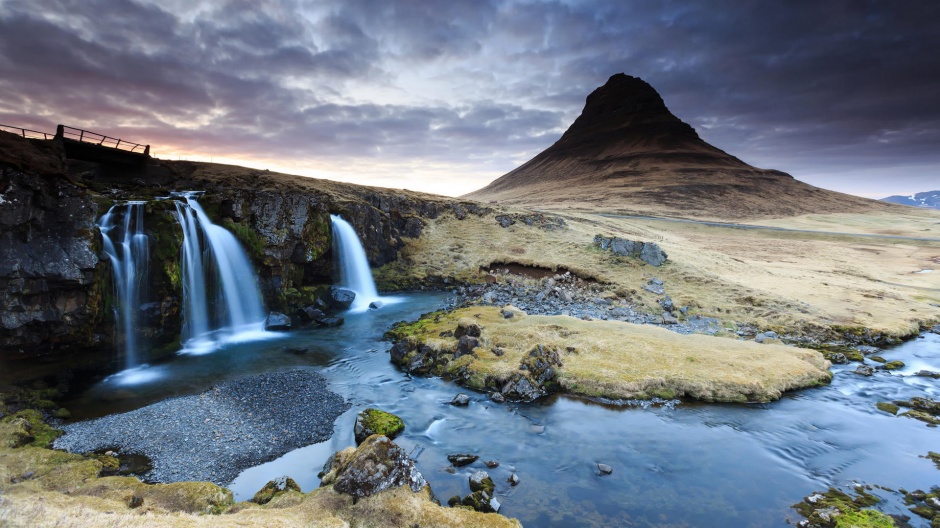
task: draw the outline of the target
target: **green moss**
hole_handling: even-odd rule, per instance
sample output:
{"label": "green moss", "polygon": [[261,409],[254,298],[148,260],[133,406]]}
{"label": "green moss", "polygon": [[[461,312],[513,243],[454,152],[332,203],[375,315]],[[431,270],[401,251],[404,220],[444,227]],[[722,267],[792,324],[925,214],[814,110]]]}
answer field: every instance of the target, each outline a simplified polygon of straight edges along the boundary
{"label": "green moss", "polygon": [[875,404],[877,408],[882,411],[893,415],[897,415],[899,408],[898,406],[892,403],[884,402],[879,402]]}
{"label": "green moss", "polygon": [[443,310],[434,312],[423,314],[418,320],[411,322],[402,321],[394,324],[391,329],[385,333],[385,338],[395,341],[399,341],[408,337],[416,337],[428,334],[427,326],[434,323],[442,316],[446,314]]}
{"label": "green moss", "polygon": [[896,361],[891,361],[884,364],[884,370],[897,370],[902,368],[906,365],[901,361],[894,360]]}
{"label": "green moss", "polygon": [[289,477],[284,477],[283,480],[279,479],[270,481],[249,500],[252,502],[261,505],[267,504],[277,496],[292,491],[301,492],[301,489],[295,481]]}
{"label": "green moss", "polygon": [[904,416],[922,421],[930,425],[940,425],[940,419],[928,413],[922,411],[916,410],[912,410],[900,414],[900,416]]}
{"label": "green moss", "polygon": [[868,358],[873,361],[884,364],[885,363],[887,363],[887,360],[880,356],[874,355],[873,355]]}
{"label": "green moss", "polygon": [[938,469],[940,469],[940,453],[929,451],[927,455],[922,458],[927,458],[934,462]]}
{"label": "green moss", "polygon": [[261,262],[264,258],[264,242],[255,230],[245,223],[237,223],[231,220],[227,219],[221,224],[237,238],[253,261],[257,263]]}
{"label": "green moss", "polygon": [[359,414],[356,421],[362,424],[363,428],[373,434],[378,434],[393,438],[399,434],[404,430],[405,426],[404,422],[396,415],[376,409],[371,408],[367,408]]}
{"label": "green moss", "polygon": [[19,419],[25,420],[28,424],[27,430],[30,438],[24,438],[26,445],[44,448],[50,447],[53,441],[64,433],[62,431],[51,427],[44,421],[40,412],[34,409],[27,409],[18,412],[11,416],[6,417],[2,420],[7,423],[13,423]]}
{"label": "green moss", "polygon": [[859,510],[845,513],[837,518],[836,528],[891,528],[896,526],[892,518],[885,514],[875,510]]}

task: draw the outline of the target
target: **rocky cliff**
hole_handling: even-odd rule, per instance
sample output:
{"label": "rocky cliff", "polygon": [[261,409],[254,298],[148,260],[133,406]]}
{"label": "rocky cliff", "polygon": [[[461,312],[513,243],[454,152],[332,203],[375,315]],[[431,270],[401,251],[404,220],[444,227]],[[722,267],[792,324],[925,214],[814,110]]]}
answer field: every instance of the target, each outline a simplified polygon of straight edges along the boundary
{"label": "rocky cliff", "polygon": [[223,165],[153,160],[146,168],[123,170],[81,162],[65,161],[50,143],[27,140],[0,132],[0,239],[3,243],[0,266],[3,361],[42,356],[55,360],[96,357],[93,362],[118,361],[116,347],[122,338],[114,329],[113,300],[109,261],[100,257],[101,239],[95,221],[115,203],[124,200],[147,200],[144,224],[151,244],[152,261],[147,285],[148,295],[140,307],[141,330],[151,349],[142,358],[159,356],[178,349],[182,298],[179,259],[182,232],[176,220],[174,202],[167,198],[173,190],[205,190],[199,201],[213,221],[226,227],[240,239],[259,273],[266,308],[291,313],[298,307],[313,303],[334,280],[330,214],[340,214],[356,228],[373,267],[396,260],[404,238],[418,238],[427,220],[446,214],[463,217],[488,211],[477,204],[406,191],[371,188]]}

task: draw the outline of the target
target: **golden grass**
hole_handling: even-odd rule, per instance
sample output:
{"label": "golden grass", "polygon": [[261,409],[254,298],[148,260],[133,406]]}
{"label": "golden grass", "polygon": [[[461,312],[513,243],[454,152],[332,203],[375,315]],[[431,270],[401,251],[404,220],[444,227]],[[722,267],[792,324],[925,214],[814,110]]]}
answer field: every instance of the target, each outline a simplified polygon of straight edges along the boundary
{"label": "golden grass", "polygon": [[[481,325],[484,346],[477,349],[474,356],[464,356],[456,360],[481,383],[484,377],[504,381],[516,372],[530,350],[538,343],[558,349],[563,365],[556,369],[563,389],[573,394],[615,399],[646,398],[653,396],[687,397],[705,401],[765,401],[778,399],[784,391],[820,385],[830,380],[829,363],[816,351],[780,345],[700,335],[683,335],[658,327],[611,321],[586,321],[565,316],[529,316],[517,310],[514,317],[505,319],[497,307],[482,306],[459,309],[413,327],[415,337],[422,341],[430,339],[451,349],[457,344],[455,338],[439,338],[440,333],[457,327],[459,321],[469,319]],[[495,345],[506,351],[501,357],[490,352]]]}
{"label": "golden grass", "polygon": [[[499,226],[493,213],[484,217],[468,216],[462,221],[449,214],[428,222],[420,239],[407,239],[399,260],[375,271],[380,284],[393,285],[400,281],[419,283],[431,277],[454,277],[472,282],[484,279],[479,269],[492,263],[517,263],[554,269],[563,268],[606,284],[610,291],[633,290],[632,301],[650,310],[657,310],[656,296],[642,289],[652,275],[666,281],[666,291],[679,306],[690,305],[695,313],[789,332],[830,329],[833,336],[844,328],[896,336],[910,335],[929,322],[940,319],[940,274],[940,242],[766,230],[743,230],[651,219],[614,218],[588,213],[564,213],[568,229],[550,231],[518,222],[506,229]],[[795,217],[791,223],[776,219],[774,226],[881,234],[895,217],[880,213],[867,215]],[[595,233],[658,243],[670,257],[666,264],[658,268],[598,250],[591,244]],[[922,229],[940,229],[940,214],[916,210],[898,219],[898,230],[904,234],[931,233]],[[932,273],[914,273],[926,268],[937,269]],[[848,227],[838,227],[843,217]]]}

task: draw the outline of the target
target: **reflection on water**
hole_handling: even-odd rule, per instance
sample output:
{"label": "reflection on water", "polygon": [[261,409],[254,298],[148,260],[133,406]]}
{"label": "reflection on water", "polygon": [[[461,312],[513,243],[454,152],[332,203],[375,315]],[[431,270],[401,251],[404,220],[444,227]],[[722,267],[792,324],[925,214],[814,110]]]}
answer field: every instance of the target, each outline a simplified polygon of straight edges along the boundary
{"label": "reflection on water", "polygon": [[[909,365],[896,373],[879,372],[869,379],[852,373],[856,365],[834,366],[835,378],[830,386],[789,395],[776,403],[745,405],[683,404],[676,406],[619,407],[563,397],[530,404],[496,404],[474,392],[469,407],[452,407],[449,402],[462,388],[444,380],[409,377],[391,366],[381,335],[390,324],[439,307],[442,295],[404,295],[399,303],[368,312],[347,314],[344,327],[293,332],[278,341],[231,345],[215,353],[200,356],[184,355],[150,368],[162,373],[157,380],[123,387],[106,380],[65,405],[81,418],[134,408],[173,395],[198,393],[214,383],[256,372],[300,367],[317,369],[353,406],[337,420],[333,439],[297,450],[279,459],[243,472],[231,486],[238,499],[247,499],[270,479],[287,474],[308,491],[319,485],[316,475],[329,455],[352,444],[355,413],[370,405],[400,415],[408,426],[397,442],[410,452],[440,500],[469,493],[467,478],[475,471],[485,468],[493,478],[504,514],[518,518],[527,526],[786,526],[786,517],[797,518],[788,506],[813,491],[857,481],[891,488],[926,489],[940,482],[940,472],[921,455],[938,448],[940,433],[917,421],[877,412],[873,403],[920,396],[939,398],[938,381],[912,375],[920,369],[940,370],[940,337],[931,333],[882,354],[887,360],[900,359]],[[479,454],[479,462],[450,473],[446,455],[463,452]],[[887,500],[887,513],[909,513],[894,495],[874,490]],[[597,462],[613,466],[612,475],[598,476]],[[520,476],[520,485],[511,488],[506,480],[512,472]],[[499,468],[486,469],[485,460],[498,460]]]}

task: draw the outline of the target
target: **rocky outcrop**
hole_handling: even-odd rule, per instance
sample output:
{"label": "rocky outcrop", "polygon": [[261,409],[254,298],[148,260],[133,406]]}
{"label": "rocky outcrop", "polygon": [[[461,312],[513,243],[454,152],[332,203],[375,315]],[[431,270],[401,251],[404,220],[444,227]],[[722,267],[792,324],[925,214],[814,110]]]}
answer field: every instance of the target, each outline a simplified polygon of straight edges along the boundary
{"label": "rocky outcrop", "polygon": [[354,428],[354,434],[357,444],[364,442],[367,438],[373,435],[381,435],[393,439],[405,429],[405,424],[398,416],[381,410],[368,408],[358,413]]}
{"label": "rocky outcrop", "polygon": [[605,251],[609,251],[615,255],[629,257],[637,258],[650,265],[656,267],[661,266],[667,259],[667,255],[657,244],[650,242],[633,241],[616,237],[605,237],[597,234],[594,238],[594,245]]}
{"label": "rocky outcrop", "polygon": [[[0,311],[0,348],[15,355],[44,354],[58,348],[79,348],[93,346],[102,339],[93,330],[103,318],[104,278],[107,266],[99,262],[94,235],[98,207],[88,192],[59,172],[25,172],[9,166],[0,166]],[[28,144],[21,144],[20,148],[29,149]]]}
{"label": "rocky outcrop", "polygon": [[321,486],[331,485],[335,491],[358,498],[371,496],[385,490],[406,486],[416,493],[428,484],[405,451],[387,437],[380,435],[373,435],[368,438],[357,448],[351,448],[336,453],[328,459],[321,473]]}

